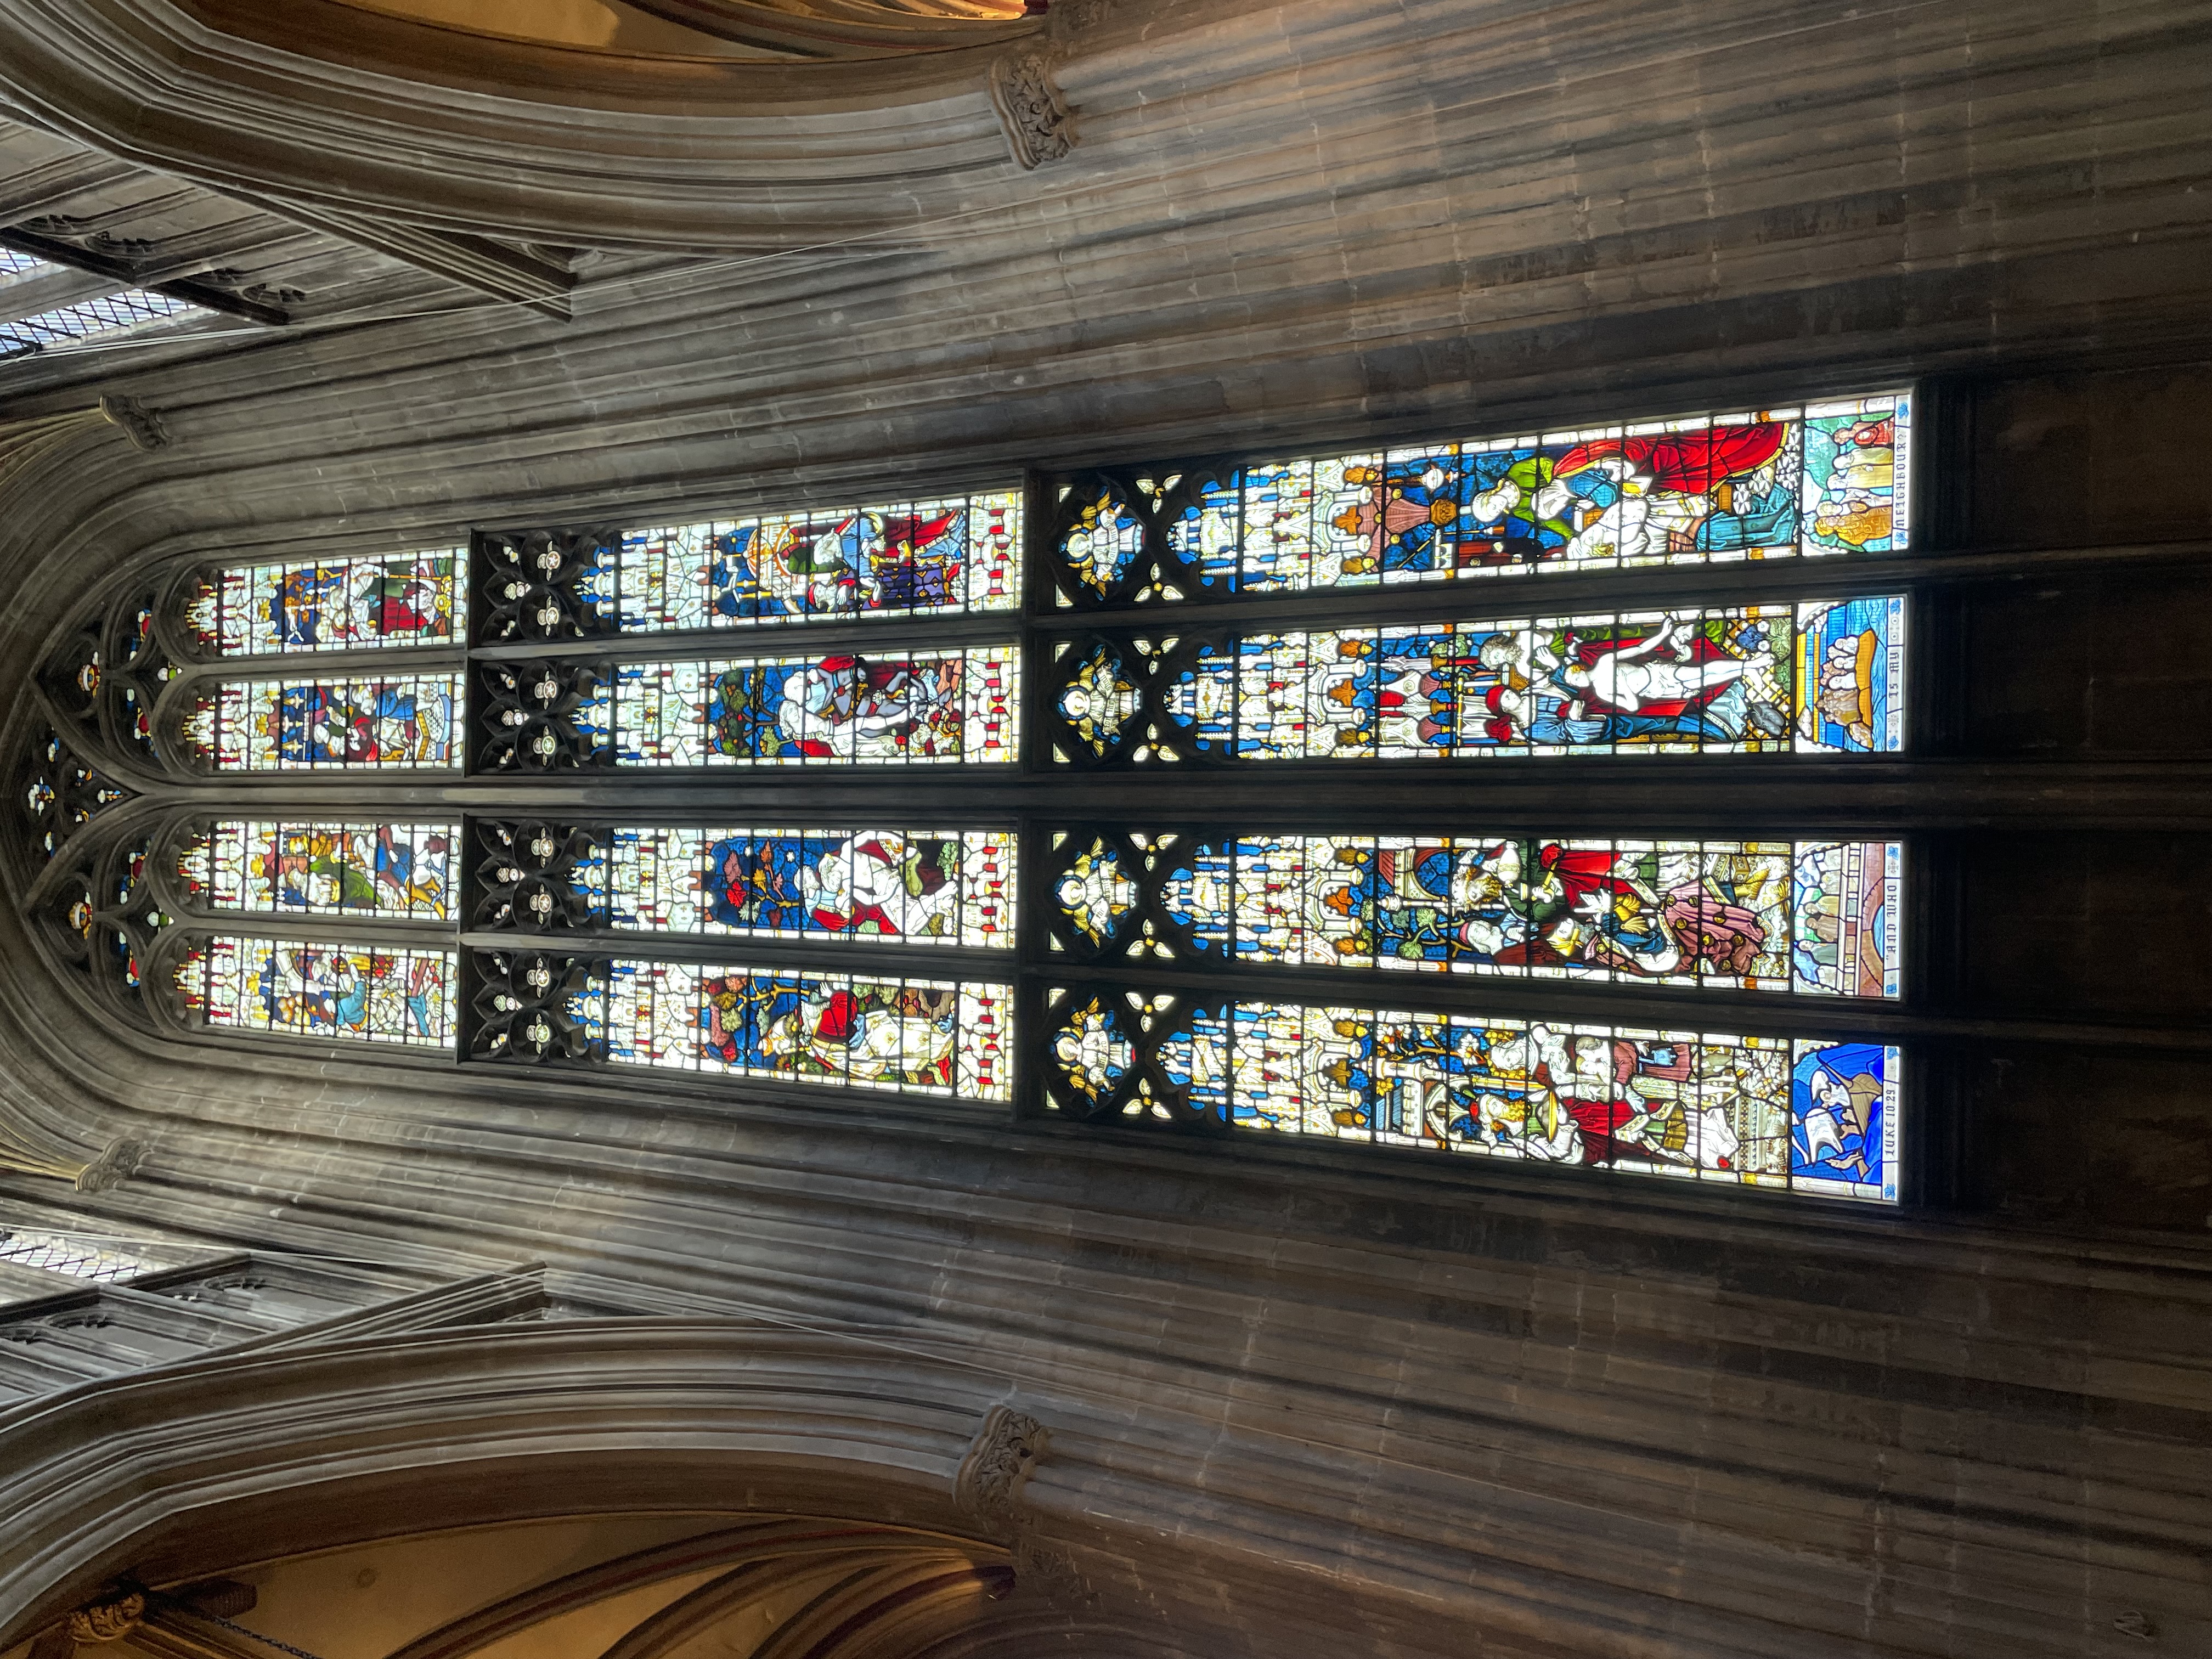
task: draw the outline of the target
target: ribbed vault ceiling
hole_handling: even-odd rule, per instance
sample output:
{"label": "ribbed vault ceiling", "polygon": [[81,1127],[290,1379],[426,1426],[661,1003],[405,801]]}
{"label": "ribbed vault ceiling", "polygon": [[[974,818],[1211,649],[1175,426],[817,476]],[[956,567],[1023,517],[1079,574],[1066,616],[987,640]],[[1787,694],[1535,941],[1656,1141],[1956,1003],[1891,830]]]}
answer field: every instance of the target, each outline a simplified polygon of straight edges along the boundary
{"label": "ribbed vault ceiling", "polygon": [[[908,1659],[1033,1650],[1042,1607],[1033,1595],[1016,1599],[1017,1577],[1004,1548],[939,1534],[832,1518],[696,1514],[591,1516],[388,1537],[356,1547],[256,1561],[185,1583],[148,1585],[121,1578],[96,1601],[88,1624],[125,1631],[100,1645],[114,1659],[265,1659],[276,1643],[319,1659]],[[59,1650],[58,1635],[9,1654]]]}
{"label": "ribbed vault ceiling", "polygon": [[1006,36],[1004,25],[1024,15],[1021,0],[344,0],[355,7],[447,28],[554,46],[640,53],[712,55],[775,60],[848,58],[939,50],[988,42]]}

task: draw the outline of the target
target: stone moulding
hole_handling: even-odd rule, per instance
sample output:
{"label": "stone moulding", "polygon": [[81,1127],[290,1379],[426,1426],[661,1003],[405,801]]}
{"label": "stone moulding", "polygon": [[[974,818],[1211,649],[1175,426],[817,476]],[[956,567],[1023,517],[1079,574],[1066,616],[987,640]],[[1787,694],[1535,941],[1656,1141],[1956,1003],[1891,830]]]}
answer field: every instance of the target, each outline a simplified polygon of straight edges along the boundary
{"label": "stone moulding", "polygon": [[1115,0],[1056,0],[1048,13],[1048,26],[1054,35],[1070,35],[1095,28],[1105,21],[1115,8]]}
{"label": "stone moulding", "polygon": [[1078,142],[1074,120],[1045,62],[1034,53],[1010,53],[994,61],[990,72],[990,94],[1013,159],[1025,172],[1066,156]]}
{"label": "stone moulding", "polygon": [[[0,1411],[0,1492],[12,1523],[0,1546],[0,1631],[12,1645],[100,1596],[120,1559],[165,1583],[222,1570],[231,1513],[262,1535],[295,1540],[301,1525],[337,1529],[316,1541],[372,1535],[392,1522],[469,1525],[574,1511],[580,1476],[597,1468],[611,1484],[598,1494],[613,1508],[737,1504],[762,1514],[790,1513],[794,1498],[854,1520],[973,1535],[949,1500],[951,1480],[981,1403],[963,1369],[830,1337],[765,1334],[725,1319],[603,1319],[450,1329],[363,1323],[293,1333],[274,1342],[85,1384],[65,1398]],[[386,1408],[347,1407],[372,1375],[398,1382]],[[671,1388],[699,1395],[672,1418]]]}
{"label": "stone moulding", "polygon": [[846,59],[908,52],[941,51],[980,40],[993,41],[1030,27],[1022,16],[940,15],[886,0],[781,0],[768,5],[757,0],[633,0],[639,9],[712,38],[730,41],[771,58]]}
{"label": "stone moulding", "polygon": [[94,1194],[110,1191],[136,1174],[149,1151],[143,1140],[130,1137],[115,1137],[87,1162],[74,1154],[76,1151],[53,1138],[26,1133],[12,1125],[0,1126],[0,1171],[68,1181],[78,1193]]}
{"label": "stone moulding", "polygon": [[[702,249],[903,232],[917,198],[927,211],[960,204],[960,178],[1003,171],[988,70],[1006,34],[961,29],[964,44],[839,61],[765,62],[596,52],[457,33],[331,0],[271,9],[254,0],[13,1],[0,10],[0,91],[57,135],[176,177],[240,193],[301,223],[403,257],[427,247],[512,285],[520,244]],[[242,96],[255,106],[258,159],[247,163],[225,130]],[[538,277],[563,290],[574,274],[531,259]],[[1002,27],[1015,37],[1042,33],[1041,20],[1014,18]],[[148,124],[133,113],[158,102],[162,118]]]}
{"label": "stone moulding", "polygon": [[166,447],[171,440],[158,416],[132,398],[103,395],[95,407],[0,422],[0,483],[30,470],[74,444],[77,439],[118,428],[138,450],[151,451]]}

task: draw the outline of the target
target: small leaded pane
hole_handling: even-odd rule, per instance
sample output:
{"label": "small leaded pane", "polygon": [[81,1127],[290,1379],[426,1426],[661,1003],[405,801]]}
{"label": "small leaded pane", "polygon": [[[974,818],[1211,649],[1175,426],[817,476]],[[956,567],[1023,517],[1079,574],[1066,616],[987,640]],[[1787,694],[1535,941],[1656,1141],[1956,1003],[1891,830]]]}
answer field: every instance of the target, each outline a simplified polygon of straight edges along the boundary
{"label": "small leaded pane", "polygon": [[1878,1043],[1648,1030],[1335,1004],[1237,1000],[1163,1021],[1163,998],[1063,988],[1051,993],[1053,1093],[1086,1116],[1177,1115],[1287,1135],[1433,1150],[1891,1202],[1898,1198],[1900,1050]]}
{"label": "small leaded pane", "polygon": [[154,1270],[155,1264],[143,1257],[109,1247],[106,1241],[11,1226],[0,1230],[0,1261],[17,1267],[40,1269],[102,1283],[112,1283]]}
{"label": "small leaded pane", "polygon": [[848,654],[623,665],[617,672],[613,697],[615,740],[620,765],[643,767],[952,763],[1005,763],[1015,758],[1018,651],[1006,646],[860,656]]}
{"label": "small leaded pane", "polygon": [[457,640],[462,635],[466,601],[465,550],[451,549],[393,557],[368,557],[229,567],[203,580],[187,611],[187,620],[204,648],[223,656],[243,656],[439,643]]}
{"label": "small leaded pane", "polygon": [[1904,747],[1904,599],[1877,595],[1840,600],[1543,618],[1239,633],[1226,639],[1097,635],[1060,645],[1048,710],[1060,759],[1081,762],[1133,759],[1395,759],[1612,754],[1617,752],[1894,752]]}
{"label": "small leaded pane", "polygon": [[179,872],[196,901],[213,909],[277,914],[378,915],[445,921],[452,917],[452,854],[460,830],[453,823],[290,823],[264,820],[227,820],[192,836],[179,857]]}
{"label": "small leaded pane", "polygon": [[44,349],[93,337],[181,317],[189,318],[208,315],[204,308],[154,291],[131,289],[59,307],[30,317],[0,322],[0,358]]}
{"label": "small leaded pane", "polygon": [[1806,406],[1456,442],[1193,472],[1160,481],[1102,476],[1071,484],[1060,496],[1056,538],[1062,605],[1212,594],[1280,592],[1551,570],[1588,570],[1905,550],[1911,400],[1899,393]]}
{"label": "small leaded pane", "polygon": [[450,672],[298,681],[277,680],[226,681],[200,696],[185,724],[185,737],[200,758],[217,770],[267,771],[337,768],[450,767],[459,763],[456,723],[461,695],[461,675]]}
{"label": "small leaded pane", "polygon": [[615,1062],[678,1070],[1000,1100],[1010,1098],[1012,989],[1004,984],[760,968],[702,967],[657,961],[616,959],[604,998],[606,1050]]}
{"label": "small leaded pane", "polygon": [[383,949],[224,935],[204,939],[192,947],[177,969],[175,984],[185,1006],[212,1028],[313,1038],[345,1039],[438,1048],[450,1047],[454,1030],[455,957],[451,951],[431,949]]}
{"label": "small leaded pane", "polygon": [[1011,949],[1016,837],[1009,831],[617,827],[612,833],[608,875],[613,926],[639,931],[808,939],[836,938]]}
{"label": "small leaded pane", "polygon": [[[877,616],[939,615],[1008,611],[1018,605],[1022,508],[1018,490],[989,494],[627,532],[612,556],[612,602],[623,632],[647,632]],[[600,592],[609,585],[603,573],[591,585]]]}

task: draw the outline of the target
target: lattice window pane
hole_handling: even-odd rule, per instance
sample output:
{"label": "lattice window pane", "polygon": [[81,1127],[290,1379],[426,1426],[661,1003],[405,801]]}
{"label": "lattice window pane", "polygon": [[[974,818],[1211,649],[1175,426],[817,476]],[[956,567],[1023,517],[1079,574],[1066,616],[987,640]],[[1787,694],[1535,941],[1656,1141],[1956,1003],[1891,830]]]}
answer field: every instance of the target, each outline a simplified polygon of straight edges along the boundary
{"label": "lattice window pane", "polygon": [[202,308],[159,293],[133,289],[67,305],[27,318],[0,323],[0,357],[10,356],[177,318],[207,314]]}

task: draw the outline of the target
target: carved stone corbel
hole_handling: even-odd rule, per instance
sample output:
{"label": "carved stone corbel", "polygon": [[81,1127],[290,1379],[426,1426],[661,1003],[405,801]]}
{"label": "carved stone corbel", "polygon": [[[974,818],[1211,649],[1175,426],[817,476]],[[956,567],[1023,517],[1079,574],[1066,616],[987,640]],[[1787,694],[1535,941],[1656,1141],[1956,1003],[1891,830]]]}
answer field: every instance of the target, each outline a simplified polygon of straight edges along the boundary
{"label": "carved stone corbel", "polygon": [[990,70],[990,94],[1014,160],[1024,171],[1066,156],[1076,144],[1078,137],[1074,119],[1044,60],[1032,52],[1013,52],[994,60]]}
{"label": "carved stone corbel", "polygon": [[98,410],[111,422],[120,428],[133,445],[140,450],[151,452],[167,447],[172,441],[161,417],[132,397],[119,395],[101,396]]}
{"label": "carved stone corbel", "polygon": [[137,1629],[144,1617],[147,1604],[145,1595],[133,1589],[88,1603],[71,1613],[68,1620],[69,1635],[78,1644],[103,1644],[123,1639]]}
{"label": "carved stone corbel", "polygon": [[1038,1419],[999,1403],[989,1409],[956,1474],[953,1493],[957,1505],[974,1516],[1005,1528],[1015,1521],[1018,1498],[1034,1467],[1050,1447],[1050,1432]]}
{"label": "carved stone corbel", "polygon": [[1036,1463],[1045,1456],[1051,1444],[1051,1431],[1034,1417],[1000,1403],[990,1407],[962,1462],[954,1480],[955,1503],[964,1511],[1012,1541],[1016,1581],[1021,1591],[1065,1607],[1091,1604],[1097,1596],[1071,1553],[1058,1546],[1037,1537],[1018,1499]]}
{"label": "carved stone corbel", "polygon": [[131,1176],[141,1166],[147,1150],[143,1142],[125,1136],[112,1140],[88,1163],[74,1162],[33,1144],[29,1138],[14,1132],[10,1125],[0,1121],[0,1170],[68,1181],[81,1193],[98,1193],[110,1190]]}
{"label": "carved stone corbel", "polygon": [[73,1180],[76,1191],[90,1194],[102,1193],[117,1186],[134,1174],[143,1162],[147,1149],[143,1142],[126,1136],[112,1140],[93,1161],[77,1171]]}

